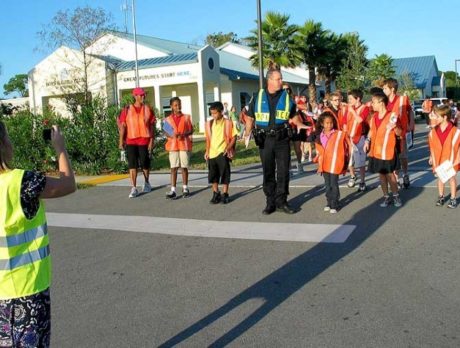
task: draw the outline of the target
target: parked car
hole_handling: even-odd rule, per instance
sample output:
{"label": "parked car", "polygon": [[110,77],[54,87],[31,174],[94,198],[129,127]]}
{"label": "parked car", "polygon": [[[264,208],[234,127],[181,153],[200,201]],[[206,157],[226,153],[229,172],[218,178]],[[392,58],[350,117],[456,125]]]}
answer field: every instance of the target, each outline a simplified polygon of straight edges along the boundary
{"label": "parked car", "polygon": [[437,105],[442,104],[445,100],[446,102],[447,98],[430,98],[431,102],[432,100],[432,105],[433,107]]}
{"label": "parked car", "polygon": [[413,102],[412,109],[414,110],[415,116],[422,116],[423,111],[422,106],[424,100],[414,100]]}

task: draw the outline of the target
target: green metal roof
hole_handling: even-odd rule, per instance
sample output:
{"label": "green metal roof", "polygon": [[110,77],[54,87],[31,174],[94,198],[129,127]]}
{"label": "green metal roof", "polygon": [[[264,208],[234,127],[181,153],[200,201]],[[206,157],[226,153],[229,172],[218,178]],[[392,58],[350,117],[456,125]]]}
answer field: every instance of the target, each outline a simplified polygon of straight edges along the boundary
{"label": "green metal roof", "polygon": [[419,88],[425,88],[431,77],[430,71],[431,72],[434,64],[434,66],[438,76],[439,73],[436,61],[435,56],[422,56],[420,57],[415,57],[394,59],[393,64],[394,69],[395,67],[395,75],[398,77],[406,73],[408,73],[412,78],[416,87]]}
{"label": "green metal roof", "polygon": [[[144,59],[138,60],[138,69],[144,69],[162,66],[167,65],[171,65],[192,63],[196,63],[198,61],[196,52],[191,53],[171,55],[163,57]],[[117,71],[123,71],[134,70],[135,66],[135,61],[127,61],[120,64],[116,67]]]}
{"label": "green metal roof", "polygon": [[[144,35],[137,34],[137,43],[144,46],[163,52],[167,54],[183,54],[197,52],[201,47],[195,45],[168,40],[158,38]],[[134,42],[133,34],[129,33],[125,33],[116,31],[111,31],[112,34],[121,38],[129,40]]]}

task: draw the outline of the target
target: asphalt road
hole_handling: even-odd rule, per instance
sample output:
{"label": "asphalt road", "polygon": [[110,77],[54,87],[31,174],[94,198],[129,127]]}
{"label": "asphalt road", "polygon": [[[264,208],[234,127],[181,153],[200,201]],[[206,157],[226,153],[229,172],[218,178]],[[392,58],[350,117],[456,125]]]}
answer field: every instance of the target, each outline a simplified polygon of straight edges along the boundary
{"label": "asphalt road", "polygon": [[[192,197],[168,202],[164,196],[169,179],[167,174],[152,173],[153,192],[128,200],[129,186],[124,180],[83,190],[62,199],[47,201],[53,262],[52,309],[52,346],[57,347],[224,347],[460,347],[460,276],[459,272],[460,250],[459,211],[433,205],[437,196],[432,175],[426,164],[427,156],[423,132],[420,128],[415,149],[411,151],[411,176],[416,180],[410,189],[402,191],[403,207],[379,208],[381,193],[374,178],[366,194],[341,186],[342,208],[336,215],[323,212],[325,201],[321,183],[312,165],[307,165],[305,174],[293,178],[289,200],[299,211],[291,216],[278,212],[266,217],[260,214],[265,205],[258,165],[234,169],[230,205],[210,205],[211,190],[206,187],[206,172],[196,172],[191,175]],[[297,236],[310,237],[325,229],[334,234],[345,226],[351,226],[351,232],[333,242],[326,238],[313,242],[296,241]],[[278,236],[267,230],[266,222],[279,227]],[[227,234],[222,236],[212,234],[220,224]],[[183,236],[181,230],[194,232]]]}

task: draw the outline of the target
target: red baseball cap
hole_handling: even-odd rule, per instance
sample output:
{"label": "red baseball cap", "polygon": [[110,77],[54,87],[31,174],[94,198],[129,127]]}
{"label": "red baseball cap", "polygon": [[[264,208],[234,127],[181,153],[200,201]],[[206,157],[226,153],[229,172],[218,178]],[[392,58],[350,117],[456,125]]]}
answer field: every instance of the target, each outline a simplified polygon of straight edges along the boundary
{"label": "red baseball cap", "polygon": [[132,94],[134,96],[145,96],[145,92],[143,88],[137,87],[133,89]]}

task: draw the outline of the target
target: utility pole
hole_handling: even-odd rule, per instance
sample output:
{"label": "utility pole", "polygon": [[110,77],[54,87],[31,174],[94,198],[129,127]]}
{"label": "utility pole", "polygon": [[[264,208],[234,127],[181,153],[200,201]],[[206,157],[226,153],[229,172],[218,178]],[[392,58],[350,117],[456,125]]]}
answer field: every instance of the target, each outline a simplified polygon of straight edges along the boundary
{"label": "utility pole", "polygon": [[136,23],[135,16],[135,0],[132,0],[132,9],[133,29],[134,42],[135,50],[135,67],[136,87],[139,87],[139,80],[138,61],[137,41]]}
{"label": "utility pole", "polygon": [[257,13],[258,21],[257,19],[258,33],[258,48],[259,70],[259,89],[263,89],[264,81],[263,59],[262,48],[263,43],[262,40],[262,30],[261,25],[262,27],[261,16],[261,0],[257,0]]}

